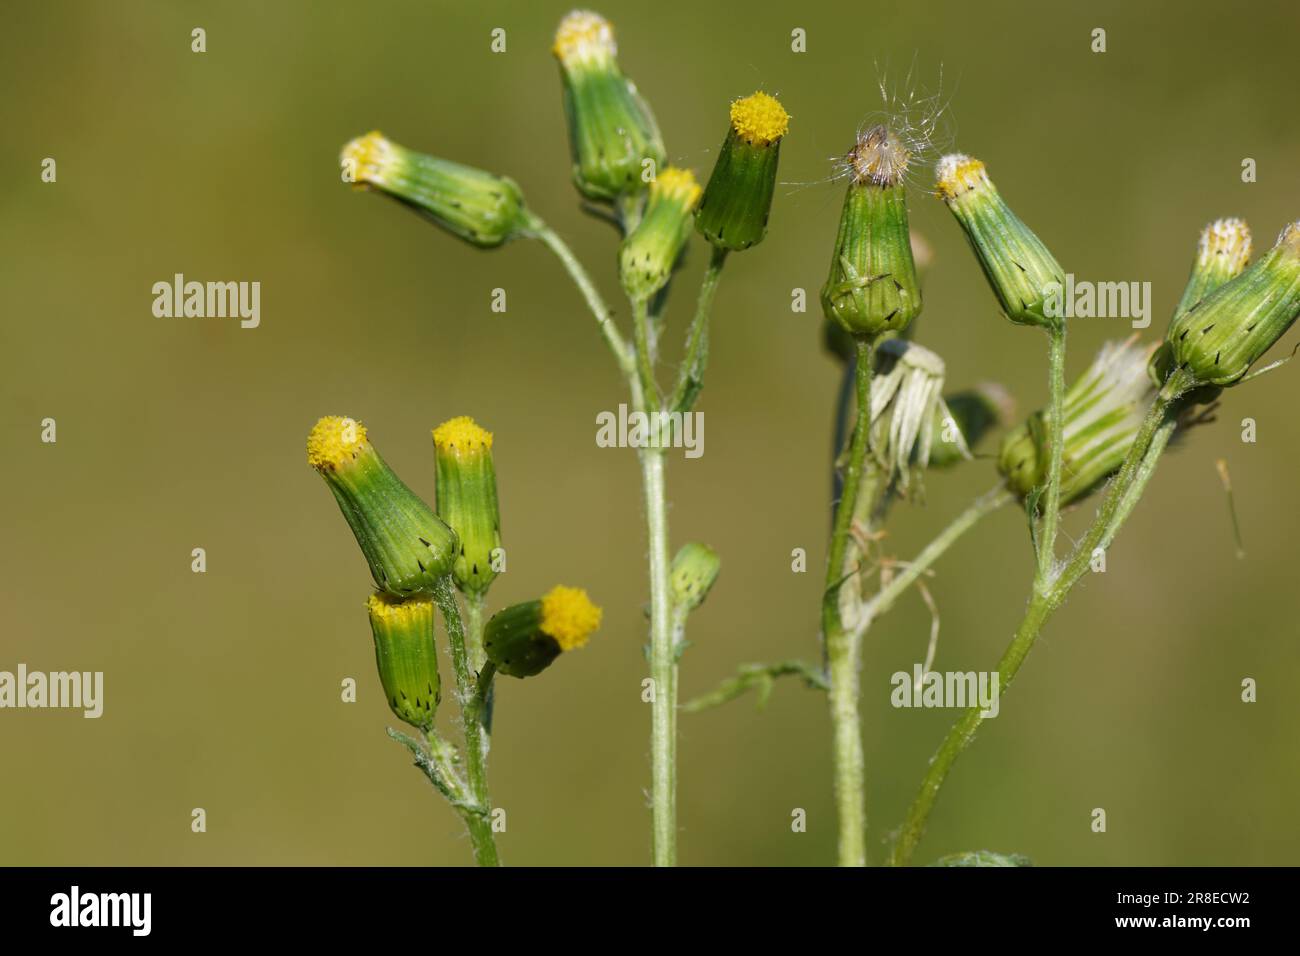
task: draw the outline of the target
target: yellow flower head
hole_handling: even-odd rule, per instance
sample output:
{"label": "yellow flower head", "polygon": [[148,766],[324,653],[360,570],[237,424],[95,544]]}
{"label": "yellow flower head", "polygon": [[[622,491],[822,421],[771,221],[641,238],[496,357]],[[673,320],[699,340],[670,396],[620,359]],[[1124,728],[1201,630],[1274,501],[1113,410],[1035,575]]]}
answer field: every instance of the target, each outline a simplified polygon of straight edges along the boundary
{"label": "yellow flower head", "polygon": [[320,419],[309,434],[307,445],[308,464],[319,471],[331,470],[353,461],[368,445],[366,428],[359,422],[349,417],[327,416]]}
{"label": "yellow flower head", "polygon": [[395,626],[407,626],[427,615],[432,615],[432,600],[429,595],[421,594],[402,598],[382,592],[373,592],[367,600],[367,608],[372,620]]}
{"label": "yellow flower head", "polygon": [[351,172],[356,184],[361,185],[371,184],[383,186],[388,182],[399,158],[398,148],[377,130],[347,142],[341,153],[341,164]]}
{"label": "yellow flower head", "polygon": [[493,434],[481,427],[470,416],[459,416],[446,421],[433,430],[432,434],[435,447],[440,451],[450,451],[457,454],[465,454],[481,450],[487,451],[492,448]]}
{"label": "yellow flower head", "polygon": [[650,187],[652,197],[657,196],[679,202],[688,210],[693,209],[700,197],[702,190],[692,170],[669,166],[659,172]]}
{"label": "yellow flower head", "polygon": [[592,603],[584,589],[557,585],[541,599],[542,609],[541,630],[554,639],[564,651],[580,648],[586,644],[589,637],[599,626],[602,618],[602,609]]}
{"label": "yellow flower head", "polygon": [[972,190],[986,185],[990,182],[983,162],[964,154],[950,154],[941,158],[936,167],[936,184],[937,194],[946,201],[951,201]]}
{"label": "yellow flower head", "polygon": [[564,17],[556,31],[552,52],[567,67],[580,63],[599,63],[613,61],[617,52],[613,28],[609,21],[592,11],[574,10]]}
{"label": "yellow flower head", "polygon": [[761,91],[735,101],[730,106],[731,125],[735,132],[749,142],[769,144],[781,139],[788,131],[789,115],[776,98]]}

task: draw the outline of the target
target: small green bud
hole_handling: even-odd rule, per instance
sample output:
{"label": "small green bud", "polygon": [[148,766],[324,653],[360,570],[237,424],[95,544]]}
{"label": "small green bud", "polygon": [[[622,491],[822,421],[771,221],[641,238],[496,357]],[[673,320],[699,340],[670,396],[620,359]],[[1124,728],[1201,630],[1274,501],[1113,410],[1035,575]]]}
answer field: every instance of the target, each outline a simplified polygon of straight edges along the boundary
{"label": "small green bud", "polygon": [[378,672],[391,710],[399,719],[426,732],[432,728],[442,692],[435,645],[435,620],[432,600],[425,594],[401,599],[380,592],[371,595],[367,604],[374,639]]}
{"label": "small green bud", "polygon": [[[1023,499],[1039,485],[1045,476],[1046,460],[1041,453],[1044,442],[1043,416],[1041,410],[1013,429],[1004,437],[999,451],[998,470],[1008,482],[1008,487]],[[1066,504],[1063,475],[1062,505]]]}
{"label": "small green bud", "polygon": [[556,32],[553,51],[560,65],[573,166],[573,181],[581,193],[590,199],[607,201],[645,189],[647,169],[652,176],[665,162],[665,150],[655,118],[633,83],[623,74],[617,62],[617,48],[611,23],[590,11],[575,11],[565,16]]}
{"label": "small green bud", "polygon": [[1188,281],[1174,314],[1176,318],[1195,309],[1207,295],[1242,272],[1248,264],[1252,249],[1252,235],[1245,221],[1237,218],[1218,219],[1207,225],[1199,237],[1197,253]]}
{"label": "small green bud", "polygon": [[670,575],[670,584],[674,606],[690,611],[696,609],[704,602],[720,571],[720,558],[715,551],[702,543],[693,542],[685,545],[678,551],[672,563]]}
{"label": "small green bud", "polygon": [[620,279],[629,297],[634,300],[647,300],[667,284],[679,255],[690,237],[693,211],[701,195],[701,190],[691,170],[669,167],[659,173],[652,184],[645,212],[635,230],[623,240],[620,249]]}
{"label": "small green bud", "polygon": [[[1245,220],[1229,218],[1211,222],[1201,231],[1197,252],[1188,281],[1174,314],[1174,322],[1198,307],[1209,294],[1244,271],[1251,255],[1252,237]],[[1171,346],[1166,342],[1160,345],[1149,360],[1148,373],[1153,384],[1158,388],[1164,385],[1175,365]],[[1223,390],[1215,385],[1200,388],[1192,398],[1200,404],[1209,404],[1218,398]]]}
{"label": "small green bud", "polygon": [[1063,322],[1064,271],[1041,241],[1011,210],[989,178],[982,162],[960,153],[942,157],[936,168],[937,190],[963,229],[1006,316],[1016,324],[1050,327]]}
{"label": "small green bud", "polygon": [[428,506],[397,477],[369,442],[364,425],[350,418],[331,416],[320,419],[308,437],[308,462],[324,477],[366,558],[377,587],[396,596],[432,591],[436,582],[451,572],[458,545],[456,534]]}
{"label": "small green bud", "polygon": [[696,213],[696,226],[714,247],[735,251],[744,250],[758,243],[765,235],[775,188],[780,142],[788,130],[789,116],[776,98],[763,92],[733,102],[730,109],[730,126]]}
{"label": "small green bud", "polygon": [[1228,387],[1238,383],[1254,363],[1282,337],[1300,314],[1300,222],[1284,227],[1275,245],[1256,262],[1237,277],[1223,283],[1173,319],[1166,335],[1168,351],[1156,357],[1152,376],[1174,369],[1185,369],[1197,384]]}
{"label": "small green bud", "polygon": [[962,446],[973,450],[993,428],[1004,427],[1014,415],[1015,402],[1003,386],[992,382],[979,384],[973,388],[945,396],[946,411],[942,408],[936,408],[934,429],[938,437],[931,442],[928,467],[933,468],[946,468],[969,458],[962,454]]}
{"label": "small green bud", "polygon": [[484,628],[484,647],[488,657],[500,673],[519,678],[534,676],[544,670],[563,652],[583,647],[600,623],[603,611],[592,603],[583,589],[557,586],[541,599],[514,605],[497,612]]}
{"label": "small green bud", "polygon": [[478,169],[413,151],[391,142],[377,131],[350,141],[342,152],[342,166],[359,188],[375,188],[398,200],[469,243],[484,248],[494,247],[524,232],[527,216],[521,191],[513,181]]}
{"label": "small green bud", "polygon": [[433,431],[437,472],[436,501],[439,516],[457,533],[459,544],[452,573],[457,586],[465,593],[481,596],[486,593],[497,573],[493,566],[494,552],[500,548],[500,521],[492,447],[493,435],[463,415],[445,422]]}
{"label": "small green bud", "polygon": [[824,313],[853,335],[873,339],[886,332],[902,332],[921,311],[921,296],[910,236],[904,179],[910,155],[897,136],[880,124],[861,135],[846,157],[850,180],[841,216],[829,275],[820,295]]}
{"label": "small green bud", "polygon": [[[1088,495],[1121,467],[1141,426],[1154,390],[1145,371],[1150,350],[1131,340],[1105,343],[1087,372],[1068,389],[1064,397],[1063,454],[1061,486],[1061,506],[1074,503]],[[1045,452],[1046,431],[1041,410],[1005,436],[999,454],[998,466],[1010,489],[1023,499],[1044,481],[1047,464]]]}

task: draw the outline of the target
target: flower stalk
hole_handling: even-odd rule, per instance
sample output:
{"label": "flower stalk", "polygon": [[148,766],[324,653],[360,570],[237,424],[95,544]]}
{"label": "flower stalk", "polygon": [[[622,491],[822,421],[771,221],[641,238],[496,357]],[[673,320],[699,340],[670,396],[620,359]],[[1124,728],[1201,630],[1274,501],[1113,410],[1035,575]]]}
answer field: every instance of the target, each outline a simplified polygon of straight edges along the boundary
{"label": "flower stalk", "polygon": [[[1112,539],[1134,508],[1144,485],[1154,471],[1156,461],[1163,451],[1176,420],[1178,403],[1190,388],[1190,378],[1177,372],[1152,404],[1117,477],[1111,485],[1094,522],[1069,561],[1043,591],[1035,589],[1020,624],[998,664],[999,686],[1006,693],[1050,616],[1061,605],[1071,589],[1088,570],[1095,549]],[[932,759],[918,793],[911,804],[889,858],[890,865],[907,865],[920,841],[933,806],[954,762],[968,748],[985,717],[979,705],[964,710]],[[1155,440],[1159,433],[1165,437],[1158,444]]]}
{"label": "flower stalk", "polygon": [[482,718],[485,709],[476,702],[486,699],[493,677],[491,669],[475,676],[471,671],[464,625],[450,578],[445,576],[432,593],[446,626],[458,700],[461,705],[469,804],[460,809],[470,835],[475,861],[481,866],[499,866],[500,862],[491,823],[491,805],[487,775],[487,755],[489,747],[489,735]]}
{"label": "flower stalk", "polygon": [[1041,593],[1048,588],[1054,571],[1055,547],[1061,502],[1061,482],[1064,453],[1064,422],[1066,331],[1064,320],[1047,327],[1049,342],[1049,404],[1046,419],[1046,432],[1045,445],[1048,459],[1043,494],[1043,505],[1038,533],[1035,539],[1037,561],[1034,588],[1037,593]]}
{"label": "flower stalk", "polygon": [[844,585],[852,580],[856,592],[856,569],[846,566],[852,522],[867,456],[871,421],[871,383],[874,345],[870,339],[860,338],[857,344],[856,383],[857,416],[844,477],[843,494],[838,504],[830,546],[822,605],[822,626],[830,684],[829,699],[832,727],[834,792],[839,824],[838,861],[840,866],[866,866],[866,840],[865,767],[859,709],[860,636],[849,631],[843,619],[841,592]]}

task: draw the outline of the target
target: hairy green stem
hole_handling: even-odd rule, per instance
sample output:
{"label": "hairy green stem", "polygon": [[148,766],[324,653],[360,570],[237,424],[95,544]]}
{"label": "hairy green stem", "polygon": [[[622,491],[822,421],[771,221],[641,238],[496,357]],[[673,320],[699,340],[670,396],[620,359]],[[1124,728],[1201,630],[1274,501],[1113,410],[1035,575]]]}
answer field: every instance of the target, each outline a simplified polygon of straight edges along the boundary
{"label": "hairy green stem", "polygon": [[466,633],[466,644],[468,664],[472,672],[481,672],[486,662],[486,656],[483,644],[484,610],[484,596],[480,594],[467,594],[465,601],[467,614]]}
{"label": "hairy green stem", "polygon": [[[462,808],[462,815],[468,828],[476,862],[482,866],[498,866],[499,861],[490,819],[491,810],[486,765],[488,743],[487,735],[474,703],[480,689],[470,671],[464,627],[458,603],[449,577],[443,577],[434,588],[434,595],[447,629],[450,652],[464,728],[467,783],[473,808]],[[490,685],[492,675],[489,671],[486,684]],[[485,696],[487,689],[485,685],[482,689]]]}
{"label": "hairy green stem", "polygon": [[866,866],[865,766],[859,712],[860,640],[846,629],[841,610],[841,588],[852,577],[856,601],[857,581],[845,566],[855,506],[868,447],[871,418],[870,393],[874,345],[862,338],[857,345],[857,418],[844,475],[843,495],[838,503],[829,552],[822,606],[822,625],[830,684],[829,696],[833,738],[834,788],[839,827],[838,858],[840,866]]}
{"label": "hairy green stem", "polygon": [[651,345],[650,328],[646,298],[633,300],[634,338],[638,369],[644,400],[650,410],[658,410],[661,400],[654,370],[654,352]]}
{"label": "hairy green stem", "polygon": [[640,451],[649,547],[648,558],[651,600],[650,668],[653,687],[651,732],[653,864],[657,866],[674,866],[676,862],[676,686],[677,668],[669,584],[668,528],[664,477],[665,455],[662,448],[649,447]]}
{"label": "hairy green stem", "polygon": [[[468,593],[465,598],[467,613],[467,624],[466,643],[469,664],[473,672],[477,673],[477,687],[482,690],[485,680],[484,675],[488,662],[483,642],[483,637],[485,622],[485,594]],[[492,730],[492,722],[495,698],[494,687],[489,676],[487,680],[480,720],[489,740]]]}
{"label": "hairy green stem", "polygon": [[465,793],[465,785],[455,770],[454,749],[432,729],[427,733],[428,752],[421,746],[418,740],[391,727],[386,729],[390,738],[400,743],[411,753],[415,764],[453,807],[462,812],[469,805]]}
{"label": "hairy green stem", "polygon": [[776,678],[787,676],[801,676],[809,687],[824,691],[829,689],[829,682],[821,669],[803,661],[791,660],[771,663],[753,663],[740,665],[736,676],[723,681],[717,688],[696,697],[681,706],[681,711],[685,713],[698,713],[729,702],[756,688],[759,695],[759,708],[764,705]]}
{"label": "hairy green stem", "polygon": [[[836,395],[831,457],[833,463],[837,463],[839,456],[843,453],[849,425],[849,420],[856,388],[855,359],[849,359],[842,364],[840,385]],[[832,500],[838,500],[842,492],[842,474],[838,467],[832,467]]]}
{"label": "hairy green stem", "polygon": [[[655,689],[652,707],[651,755],[652,761],[652,809],[653,863],[662,866],[676,865],[676,746],[677,644],[684,639],[684,621],[674,627],[669,590],[669,567],[663,448],[651,447],[640,451],[649,543],[648,565],[651,595],[651,674]],[[634,303],[636,345],[629,346],[612,322],[612,314],[586,271],[564,242],[536,216],[532,216],[528,230],[554,251],[582,292],[629,388],[632,408],[652,415],[661,409],[657,387],[649,387],[653,381],[653,348],[645,305]],[[626,230],[633,216],[639,216],[639,207],[620,205],[620,222]],[[701,300],[711,302],[713,291],[701,292]],[[716,285],[717,277],[706,275],[706,286]]]}
{"label": "hairy green stem", "polygon": [[1063,319],[1048,328],[1049,342],[1049,403],[1046,423],[1047,469],[1041,521],[1036,539],[1037,553],[1037,565],[1034,586],[1035,593],[1043,593],[1050,585],[1055,557],[1055,544],[1059,520],[1061,475],[1064,446],[1064,416],[1066,329]]}
{"label": "hairy green stem", "polygon": [[[1007,691],[1049,617],[1060,605],[1074,585],[1087,572],[1096,549],[1109,543],[1134,509],[1176,424],[1182,398],[1191,384],[1182,370],[1176,370],[1156,397],[1115,480],[1110,485],[1092,525],[1061,572],[1041,592],[1036,586],[1023,618],[998,665],[1000,694]],[[984,718],[978,706],[967,709],[953,726],[933,758],[909,810],[889,858],[890,865],[907,865],[924,832],[926,823],[952,765],[970,744]]]}
{"label": "hairy green stem", "polygon": [[703,384],[703,375],[707,363],[709,319],[721,274],[727,258],[727,249],[714,247],[700,289],[695,313],[688,331],[686,350],[671,397],[667,404],[667,410],[685,412],[691,410]]}
{"label": "hairy green stem", "polygon": [[[983,518],[1013,501],[1015,496],[1002,485],[998,485],[978,498],[926,545],[914,559],[904,565],[904,569],[877,593],[863,604],[851,632],[862,638],[876,619],[889,611],[900,596],[928,570],[959,539]],[[830,686],[823,670],[802,661],[790,660],[772,663],[753,663],[740,665],[737,675],[724,681],[713,690],[696,697],[681,706],[682,712],[695,713],[724,704],[741,696],[751,689],[757,688],[762,706],[776,678],[799,675],[813,689],[828,690]]]}
{"label": "hairy green stem", "polygon": [[1107,549],[1143,494],[1156,469],[1157,464],[1179,424],[1181,404],[1175,401],[1157,428],[1141,461],[1135,470],[1130,483],[1109,521],[1108,526],[1094,548]]}
{"label": "hairy green stem", "polygon": [[584,267],[564,241],[547,224],[534,214],[529,213],[527,232],[542,241],[560,260],[583,295],[591,312],[596,319],[600,330],[624,377],[629,383],[634,382],[638,374],[633,351],[614,324],[611,311]]}

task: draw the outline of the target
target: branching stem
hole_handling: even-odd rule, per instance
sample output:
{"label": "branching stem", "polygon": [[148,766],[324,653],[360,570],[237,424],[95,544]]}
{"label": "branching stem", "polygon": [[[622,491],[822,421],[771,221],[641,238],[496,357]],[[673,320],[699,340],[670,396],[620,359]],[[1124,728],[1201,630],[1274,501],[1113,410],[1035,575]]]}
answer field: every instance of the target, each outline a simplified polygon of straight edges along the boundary
{"label": "branching stem", "polygon": [[[1109,544],[1137,504],[1176,425],[1183,398],[1191,384],[1183,370],[1175,370],[1156,397],[1116,478],[1110,485],[1092,525],[1065,566],[1044,591],[1035,587],[1027,610],[998,665],[1000,691],[1005,694],[1049,617],[1060,605],[1074,585],[1087,572],[1096,550]],[[978,705],[965,711],[951,729],[930,763],[919,792],[909,809],[890,856],[890,865],[907,865],[923,834],[930,813],[954,762],[970,744],[984,718]]]}

